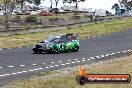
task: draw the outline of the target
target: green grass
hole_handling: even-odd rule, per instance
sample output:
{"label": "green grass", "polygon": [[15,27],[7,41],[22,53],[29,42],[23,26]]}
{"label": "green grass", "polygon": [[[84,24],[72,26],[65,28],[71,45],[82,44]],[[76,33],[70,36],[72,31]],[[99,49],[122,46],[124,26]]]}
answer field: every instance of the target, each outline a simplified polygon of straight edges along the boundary
{"label": "green grass", "polygon": [[3,3],[4,1],[5,0],[0,0],[0,3]]}
{"label": "green grass", "polygon": [[[45,77],[45,73],[38,76],[34,76],[30,78],[26,79],[13,82],[8,85],[7,84],[7,88],[132,88],[132,83],[128,84],[86,84],[83,86],[78,85],[76,82],[75,73],[71,72],[73,71],[71,69],[69,73],[70,74],[64,75],[64,73],[62,70],[60,76],[56,76],[50,75],[49,78],[43,78]],[[84,65],[83,67],[86,69],[88,74],[94,73],[95,74],[128,74],[132,75],[132,63],[131,65],[132,61],[132,55],[130,56],[125,56],[121,58],[118,58],[102,62],[90,64],[91,65]],[[56,74],[55,72],[54,74]]]}
{"label": "green grass", "polygon": [[33,33],[26,34],[16,35],[4,37],[0,37],[0,48],[5,48],[16,47],[29,45],[33,45],[35,43],[44,39],[48,36],[54,34],[59,34],[72,33],[79,34],[79,37],[80,39],[84,37],[87,37],[95,35],[110,34],[108,33],[116,32],[128,29],[128,28],[132,28],[132,18],[124,18],[124,20],[120,20],[109,22],[101,23],[93,24],[85,26],[78,27],[66,29],[60,30],[51,30],[43,32]]}

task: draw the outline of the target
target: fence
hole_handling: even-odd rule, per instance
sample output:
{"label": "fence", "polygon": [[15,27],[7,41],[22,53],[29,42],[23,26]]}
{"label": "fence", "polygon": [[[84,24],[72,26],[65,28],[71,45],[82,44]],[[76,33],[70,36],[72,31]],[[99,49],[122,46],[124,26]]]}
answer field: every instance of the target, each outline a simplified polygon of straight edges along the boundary
{"label": "fence", "polygon": [[[33,32],[37,32],[50,30],[65,29],[74,27],[83,26],[85,25],[98,23],[103,22],[114,20],[121,20],[124,18],[122,17],[113,17],[111,18],[99,18],[98,20],[94,21],[91,22],[89,19],[80,19],[64,20],[65,21],[60,20],[55,22],[54,21],[50,21],[46,22],[44,19],[41,23],[42,24],[32,25],[36,23],[35,22],[31,23],[29,24],[31,24],[29,28],[29,26],[21,26],[23,22],[24,25],[25,23],[24,21],[20,24],[16,22],[12,22],[16,24],[17,25],[10,26],[10,30],[1,30],[0,32],[0,36],[7,36],[17,34],[29,33]],[[50,22],[50,26],[49,24]],[[26,25],[28,25],[27,23]],[[3,29],[2,27],[1,29]]]}

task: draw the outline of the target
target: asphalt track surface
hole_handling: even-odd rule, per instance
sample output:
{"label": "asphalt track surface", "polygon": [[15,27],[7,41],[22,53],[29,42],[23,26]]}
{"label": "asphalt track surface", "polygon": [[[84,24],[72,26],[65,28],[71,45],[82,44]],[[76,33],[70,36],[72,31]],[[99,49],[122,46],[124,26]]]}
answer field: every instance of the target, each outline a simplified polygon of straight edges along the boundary
{"label": "asphalt track surface", "polygon": [[115,57],[119,57],[128,53],[132,51],[132,31],[130,28],[129,30],[120,32],[114,33],[108,35],[98,36],[90,38],[87,38],[80,40],[81,46],[79,52],[75,52],[56,54],[33,54],[32,50],[32,47],[27,47],[2,50],[0,50],[0,86],[2,86],[12,81],[24,78],[31,76],[40,72],[58,69],[64,68],[66,67],[70,67],[82,64],[89,64],[95,62],[106,60],[108,60]]}

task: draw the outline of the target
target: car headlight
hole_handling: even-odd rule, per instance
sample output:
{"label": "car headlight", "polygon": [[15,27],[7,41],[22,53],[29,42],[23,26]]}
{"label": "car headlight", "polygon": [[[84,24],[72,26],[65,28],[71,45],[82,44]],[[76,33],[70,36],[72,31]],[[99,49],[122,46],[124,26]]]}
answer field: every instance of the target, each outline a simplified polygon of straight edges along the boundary
{"label": "car headlight", "polygon": [[48,50],[50,48],[50,44],[47,44],[46,47]]}

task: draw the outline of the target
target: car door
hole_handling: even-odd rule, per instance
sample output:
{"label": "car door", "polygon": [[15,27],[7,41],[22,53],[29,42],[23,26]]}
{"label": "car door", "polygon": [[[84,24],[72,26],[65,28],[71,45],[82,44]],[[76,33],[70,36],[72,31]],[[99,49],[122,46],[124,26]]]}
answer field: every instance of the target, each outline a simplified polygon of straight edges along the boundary
{"label": "car door", "polygon": [[70,35],[69,34],[66,38],[66,50],[71,50],[72,48],[72,36]]}
{"label": "car door", "polygon": [[61,37],[63,38],[60,38],[59,46],[60,50],[61,51],[65,51],[66,47],[66,41],[65,37]]}

